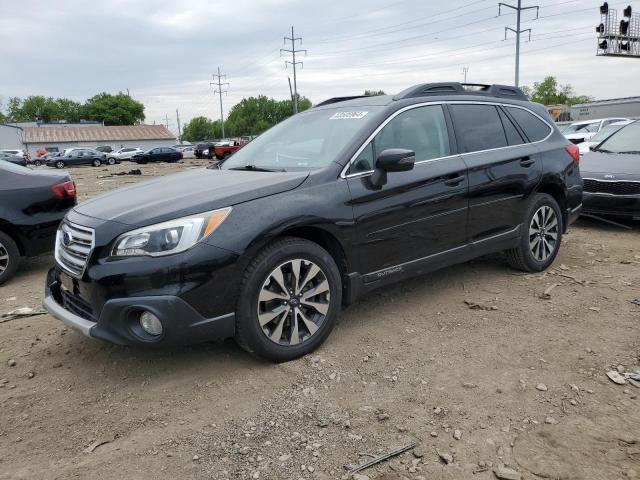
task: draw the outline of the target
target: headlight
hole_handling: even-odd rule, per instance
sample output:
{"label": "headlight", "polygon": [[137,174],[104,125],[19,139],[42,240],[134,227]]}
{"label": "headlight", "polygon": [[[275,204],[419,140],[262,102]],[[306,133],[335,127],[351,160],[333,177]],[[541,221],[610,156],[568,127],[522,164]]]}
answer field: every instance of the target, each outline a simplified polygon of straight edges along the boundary
{"label": "headlight", "polygon": [[231,211],[231,207],[221,209],[145,227],[125,233],[117,239],[112,251],[112,256],[120,257],[133,256],[160,256],[178,253],[189,249],[196,243],[214,232],[227,217]]}

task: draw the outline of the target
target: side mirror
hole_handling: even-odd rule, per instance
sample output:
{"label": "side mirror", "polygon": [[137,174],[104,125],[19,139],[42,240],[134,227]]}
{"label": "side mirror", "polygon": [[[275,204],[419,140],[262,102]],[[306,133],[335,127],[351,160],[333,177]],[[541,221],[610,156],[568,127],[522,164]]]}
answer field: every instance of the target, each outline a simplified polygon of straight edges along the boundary
{"label": "side mirror", "polygon": [[394,148],[384,150],[377,158],[375,164],[375,169],[371,178],[372,185],[381,186],[387,183],[387,172],[401,172],[413,170],[415,163],[415,152],[411,150]]}

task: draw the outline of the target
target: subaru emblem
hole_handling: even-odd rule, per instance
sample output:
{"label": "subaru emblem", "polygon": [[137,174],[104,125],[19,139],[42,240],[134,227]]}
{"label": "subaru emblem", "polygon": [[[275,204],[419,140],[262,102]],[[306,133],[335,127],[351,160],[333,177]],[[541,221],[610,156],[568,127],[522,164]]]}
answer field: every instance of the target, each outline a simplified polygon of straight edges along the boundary
{"label": "subaru emblem", "polygon": [[73,239],[72,235],[68,232],[63,232],[62,239],[62,243],[66,246],[68,247],[73,241]]}

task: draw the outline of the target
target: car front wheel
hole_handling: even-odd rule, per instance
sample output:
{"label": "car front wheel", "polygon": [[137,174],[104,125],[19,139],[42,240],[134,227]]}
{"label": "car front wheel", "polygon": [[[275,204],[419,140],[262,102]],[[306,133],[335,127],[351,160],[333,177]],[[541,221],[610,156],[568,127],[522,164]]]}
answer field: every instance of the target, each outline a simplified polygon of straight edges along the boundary
{"label": "car front wheel", "polygon": [[102,164],[101,160],[97,159],[95,159],[92,161],[92,165],[95,167],[100,167]]}
{"label": "car front wheel", "polygon": [[107,161],[108,165],[112,165],[116,164],[116,159],[112,157],[110,159],[109,157]]}
{"label": "car front wheel", "polygon": [[247,268],[242,280],[236,311],[236,341],[243,349],[256,356],[276,362],[290,361],[311,352],[324,342],[334,327],[341,305],[342,288],[340,274],[335,262],[329,253],[317,244],[303,239],[288,237],[272,243],[256,256]]}
{"label": "car front wheel", "polygon": [[59,161],[55,162],[55,167],[59,169],[61,169],[65,167],[65,163],[62,161]]}
{"label": "car front wheel", "polygon": [[34,165],[36,166],[40,166],[42,165],[42,161],[40,160],[34,160]]}
{"label": "car front wheel", "polygon": [[0,285],[6,282],[15,274],[21,259],[19,250],[16,244],[11,237],[10,237],[0,230]]}
{"label": "car front wheel", "polygon": [[560,208],[555,198],[548,194],[538,193],[531,197],[522,226],[522,232],[519,246],[506,252],[508,263],[513,268],[527,272],[539,272],[544,270],[552,264],[559,251],[563,229],[563,221]]}

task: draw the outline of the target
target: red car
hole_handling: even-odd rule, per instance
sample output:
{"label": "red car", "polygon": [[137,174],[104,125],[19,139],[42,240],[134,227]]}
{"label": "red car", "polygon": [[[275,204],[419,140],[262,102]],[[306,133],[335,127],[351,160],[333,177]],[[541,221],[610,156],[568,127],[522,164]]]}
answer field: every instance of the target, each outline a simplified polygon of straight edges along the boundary
{"label": "red car", "polygon": [[231,155],[240,149],[248,143],[246,140],[242,139],[229,142],[225,142],[217,145],[214,147],[215,157],[219,160],[224,160]]}

